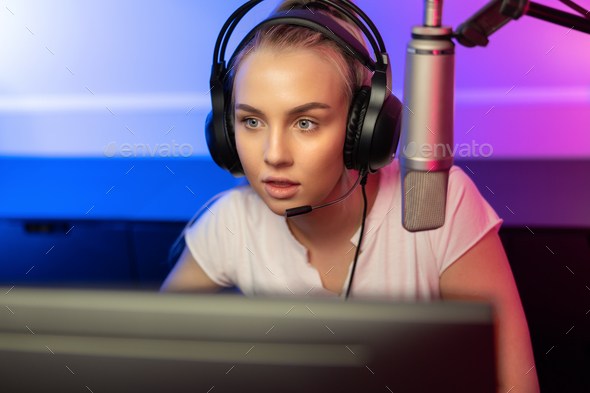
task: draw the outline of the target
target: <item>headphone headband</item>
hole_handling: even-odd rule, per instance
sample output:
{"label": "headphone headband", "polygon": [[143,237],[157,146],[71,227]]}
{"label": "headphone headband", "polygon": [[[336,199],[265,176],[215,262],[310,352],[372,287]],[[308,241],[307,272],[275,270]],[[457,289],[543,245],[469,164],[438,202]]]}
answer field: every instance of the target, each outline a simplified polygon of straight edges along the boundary
{"label": "headphone headband", "polygon": [[312,15],[309,11],[299,10],[293,10],[276,13],[254,27],[250,32],[240,43],[227,65],[231,64],[235,57],[250,41],[254,36],[258,30],[274,25],[287,24],[301,26],[318,31],[327,36],[331,36],[332,39],[345,50],[347,50],[363,65],[373,73],[376,69],[376,64],[370,57],[365,47],[357,41],[350,32],[329,17],[319,13]]}
{"label": "headphone headband", "polygon": [[[228,63],[229,65],[234,58],[253,37],[256,32],[262,28],[278,24],[292,24],[307,27],[320,32],[332,38],[343,38],[334,40],[345,49],[349,45],[353,47],[352,53],[356,59],[373,73],[376,69],[385,71],[388,65],[383,59],[383,55],[386,55],[386,49],[380,34],[370,19],[354,4],[347,0],[339,0],[344,4],[353,9],[369,26],[375,36],[377,41],[362,22],[348,10],[340,5],[330,0],[317,0],[316,3],[325,3],[335,8],[350,18],[363,32],[368,39],[375,54],[376,62],[371,59],[364,46],[350,33],[338,23],[331,18],[319,13],[310,15],[302,9],[283,11],[273,15],[256,26],[240,43]],[[263,0],[252,0],[237,9],[228,19],[220,31],[215,47],[213,57],[213,63],[218,65],[224,62],[225,52],[231,34],[243,16]],[[214,67],[214,69],[225,69],[225,67]],[[302,20],[308,20],[308,23],[302,22]],[[327,25],[329,31],[324,30]],[[289,18],[288,13],[293,13]],[[332,30],[337,30],[336,35]],[[277,17],[281,21],[276,21]],[[221,42],[223,37],[223,45]]]}

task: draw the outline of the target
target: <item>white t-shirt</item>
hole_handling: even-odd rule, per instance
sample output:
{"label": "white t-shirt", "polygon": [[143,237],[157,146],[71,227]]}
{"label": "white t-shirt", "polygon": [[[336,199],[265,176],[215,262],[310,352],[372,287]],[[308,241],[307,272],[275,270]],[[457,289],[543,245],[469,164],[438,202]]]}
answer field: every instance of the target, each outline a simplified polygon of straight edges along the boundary
{"label": "white t-shirt", "polygon": [[[366,298],[408,301],[413,300],[427,301],[440,298],[439,277],[448,267],[492,229],[498,231],[503,221],[482,196],[473,182],[460,167],[454,166],[450,169],[444,225],[438,229],[412,233],[403,228],[401,218],[401,181],[399,162],[396,158],[390,165],[380,169],[379,189],[374,205],[366,219],[365,230],[349,298]],[[186,243],[194,258],[213,281],[222,286],[237,286],[245,296],[292,297],[307,296],[345,300],[353,264],[352,262],[341,295],[323,288],[319,271],[308,262],[306,248],[293,236],[284,217],[273,213],[249,185],[234,188],[217,200],[185,233]],[[350,240],[351,246],[357,246],[361,227]]]}

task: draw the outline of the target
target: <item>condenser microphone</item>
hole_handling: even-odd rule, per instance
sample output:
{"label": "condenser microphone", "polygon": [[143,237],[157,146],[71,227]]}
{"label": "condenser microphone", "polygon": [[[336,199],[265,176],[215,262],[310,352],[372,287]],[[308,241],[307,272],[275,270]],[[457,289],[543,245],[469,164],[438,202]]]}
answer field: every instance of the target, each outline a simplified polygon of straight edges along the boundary
{"label": "condenser microphone", "polygon": [[359,176],[352,188],[343,196],[333,201],[320,205],[313,207],[309,205],[300,206],[295,208],[287,209],[286,212],[286,217],[291,217],[308,213],[314,210],[332,205],[342,201],[346,199],[355,189],[364,175],[365,175],[365,170],[364,168],[359,171]]}
{"label": "condenser microphone", "polygon": [[441,26],[442,1],[426,0],[425,5],[424,25],[412,27],[412,39],[407,46],[404,89],[404,110],[402,118],[402,129],[400,158],[402,201],[402,224],[405,229],[412,232],[436,229],[445,223],[445,211],[449,171],[453,164],[453,157],[452,153],[454,124],[454,85],[455,65],[454,44],[452,38],[452,28],[448,26]]}

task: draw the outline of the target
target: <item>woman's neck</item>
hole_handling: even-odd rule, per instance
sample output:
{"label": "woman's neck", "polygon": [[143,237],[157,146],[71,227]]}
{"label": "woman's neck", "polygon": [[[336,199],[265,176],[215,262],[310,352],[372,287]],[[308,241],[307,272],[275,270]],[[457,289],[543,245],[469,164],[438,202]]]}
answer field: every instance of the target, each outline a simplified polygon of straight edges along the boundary
{"label": "woman's neck", "polygon": [[[334,246],[348,242],[362,224],[364,204],[361,185],[359,184],[352,194],[342,202],[299,216],[287,218],[287,223],[292,233],[297,240],[308,249],[316,251],[321,250],[328,250]],[[379,187],[380,171],[376,173],[368,175],[367,182],[365,188],[367,199],[367,218],[375,202]]]}

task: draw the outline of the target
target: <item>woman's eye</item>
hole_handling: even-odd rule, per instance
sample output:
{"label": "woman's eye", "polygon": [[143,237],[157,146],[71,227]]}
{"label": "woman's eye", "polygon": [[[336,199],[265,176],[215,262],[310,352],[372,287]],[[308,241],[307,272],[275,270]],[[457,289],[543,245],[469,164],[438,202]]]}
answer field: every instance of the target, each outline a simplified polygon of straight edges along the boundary
{"label": "woman's eye", "polygon": [[300,127],[301,125],[302,127],[301,128],[304,132],[308,132],[315,131],[317,127],[317,123],[307,119],[303,119],[299,120]]}
{"label": "woman's eye", "polygon": [[[317,123],[312,121],[308,119],[302,119],[298,121],[299,128],[304,132],[312,132],[316,130],[318,126]],[[259,120],[252,118],[246,118],[242,120],[242,123],[246,123],[246,128],[253,129],[257,128]]]}
{"label": "woman's eye", "polygon": [[252,124],[251,122],[258,122],[258,120],[256,119],[250,118],[246,118],[248,119],[244,119],[244,120],[249,128],[256,128],[256,125],[257,123]]}

